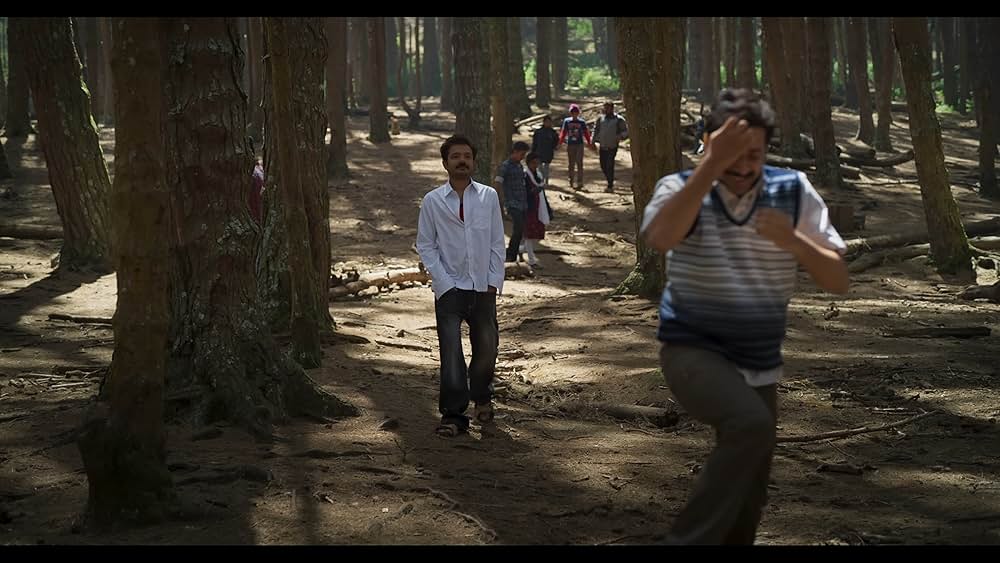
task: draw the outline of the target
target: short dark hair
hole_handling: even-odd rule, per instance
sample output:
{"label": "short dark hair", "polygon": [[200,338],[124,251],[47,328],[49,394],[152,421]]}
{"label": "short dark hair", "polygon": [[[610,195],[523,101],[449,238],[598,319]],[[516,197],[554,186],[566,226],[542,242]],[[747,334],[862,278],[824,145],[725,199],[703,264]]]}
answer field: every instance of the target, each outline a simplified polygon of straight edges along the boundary
{"label": "short dark hair", "polygon": [[553,119],[554,118],[550,115],[544,115],[543,119],[543,123],[545,121],[552,121]]}
{"label": "short dark hair", "polygon": [[453,135],[445,140],[440,149],[442,160],[447,162],[450,149],[454,146],[467,146],[471,148],[473,155],[473,159],[475,159],[477,154],[477,149],[469,139],[463,135]]}
{"label": "short dark hair", "polygon": [[530,145],[523,141],[518,141],[513,144],[511,152],[524,151],[530,151]]}
{"label": "short dark hair", "polygon": [[525,163],[529,163],[535,160],[540,160],[540,156],[538,153],[534,152],[528,152],[525,158]]}
{"label": "short dark hair", "polygon": [[770,141],[775,128],[775,117],[774,112],[768,103],[751,90],[743,88],[726,88],[721,91],[712,106],[709,114],[705,119],[705,133],[710,134],[721,127],[729,117],[747,120],[749,127],[759,127],[765,129],[766,135],[766,143]]}

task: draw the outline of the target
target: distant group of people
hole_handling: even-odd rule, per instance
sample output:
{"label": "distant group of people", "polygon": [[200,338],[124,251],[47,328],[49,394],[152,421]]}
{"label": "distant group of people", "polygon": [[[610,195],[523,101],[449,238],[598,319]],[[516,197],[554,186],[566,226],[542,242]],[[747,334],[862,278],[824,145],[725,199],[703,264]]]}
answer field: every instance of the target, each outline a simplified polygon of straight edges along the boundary
{"label": "distant group of people", "polygon": [[626,119],[614,111],[614,103],[609,101],[604,104],[602,116],[595,121],[592,135],[591,130],[586,121],[580,117],[581,109],[577,104],[570,104],[569,109],[570,116],[563,119],[558,133],[553,127],[553,119],[549,116],[544,116],[542,126],[533,133],[531,151],[539,155],[542,175],[547,186],[550,178],[550,166],[556,151],[565,144],[567,152],[569,186],[578,190],[583,189],[583,158],[585,145],[595,150],[599,144],[600,166],[607,182],[606,192],[614,192],[614,164],[620,142],[628,138],[628,129]]}
{"label": "distant group of people", "polygon": [[[830,222],[825,203],[802,172],[765,165],[767,146],[775,127],[773,110],[751,90],[724,89],[704,119],[704,155],[694,169],[670,174],[657,181],[653,197],[642,213],[641,234],[649,246],[667,254],[667,283],[662,294],[659,313],[660,368],[675,398],[692,417],[715,428],[717,442],[669,535],[669,544],[752,544],[765,503],[776,432],[776,388],[783,371],[782,346],[786,330],[787,307],[796,284],[798,267],[803,267],[820,287],[835,294],[848,291],[848,272],[842,257],[846,245]],[[471,419],[485,426],[494,419],[493,380],[499,340],[495,298],[503,293],[505,262],[516,258],[520,238],[534,236],[529,220],[535,193],[544,194],[552,152],[565,142],[570,154],[570,184],[581,189],[583,144],[594,146],[586,123],[579,119],[579,107],[573,106],[553,146],[551,119],[534,135],[534,147],[518,141],[495,177],[499,190],[472,180],[476,148],[468,138],[456,134],[441,145],[441,158],[449,180],[424,196],[419,215],[416,248],[432,280],[441,361],[438,434],[451,438],[468,430]],[[624,122],[609,103],[593,131],[609,188],[613,186],[615,149],[628,132]],[[466,366],[461,339],[461,322],[468,323],[473,356]],[[512,239],[505,245],[503,215],[512,222]],[[527,174],[520,161],[527,160]],[[466,414],[472,401],[472,417]]]}

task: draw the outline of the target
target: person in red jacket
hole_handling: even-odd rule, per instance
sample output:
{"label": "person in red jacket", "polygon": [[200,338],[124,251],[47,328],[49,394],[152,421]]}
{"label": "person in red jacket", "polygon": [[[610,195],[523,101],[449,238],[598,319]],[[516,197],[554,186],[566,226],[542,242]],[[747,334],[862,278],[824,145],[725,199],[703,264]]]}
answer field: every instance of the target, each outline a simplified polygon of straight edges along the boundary
{"label": "person in red jacket", "polygon": [[[588,126],[585,120],[580,118],[580,107],[576,104],[570,104],[570,117],[563,120],[557,150],[562,144],[566,143],[569,163],[569,178],[570,186],[581,190],[583,186],[583,156],[585,143],[593,149],[595,149]],[[574,183],[574,167],[577,172],[575,186]]]}

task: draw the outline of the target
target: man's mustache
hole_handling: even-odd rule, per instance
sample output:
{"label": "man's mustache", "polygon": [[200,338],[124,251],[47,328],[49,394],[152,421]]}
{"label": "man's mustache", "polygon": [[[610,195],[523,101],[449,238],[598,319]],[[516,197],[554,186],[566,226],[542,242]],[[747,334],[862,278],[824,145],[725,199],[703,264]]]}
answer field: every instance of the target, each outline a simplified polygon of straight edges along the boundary
{"label": "man's mustache", "polygon": [[754,172],[752,171],[743,174],[733,171],[726,171],[725,174],[731,176],[737,177],[743,179],[749,179],[753,176]]}

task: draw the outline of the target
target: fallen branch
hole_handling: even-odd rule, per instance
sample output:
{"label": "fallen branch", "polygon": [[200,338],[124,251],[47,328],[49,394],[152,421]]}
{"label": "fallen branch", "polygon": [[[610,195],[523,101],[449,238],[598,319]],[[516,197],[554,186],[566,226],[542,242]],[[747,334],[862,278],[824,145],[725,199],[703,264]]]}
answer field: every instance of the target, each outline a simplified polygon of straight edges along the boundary
{"label": "fallen branch", "polygon": [[[815,159],[805,158],[792,158],[768,153],[766,157],[766,163],[773,166],[796,169],[797,170],[806,171],[815,167]],[[840,168],[842,176],[849,179],[856,179],[860,178],[860,169],[841,163]]]}
{"label": "fallen branch", "polygon": [[[929,242],[929,236],[925,226],[910,231],[852,239],[845,241],[847,247],[846,254],[852,254],[864,250],[872,250],[890,247],[899,247]],[[988,220],[962,223],[969,237],[989,235],[1000,233],[1000,217],[995,217]]]}
{"label": "fallen branch", "polygon": [[916,329],[904,329],[888,330],[882,334],[886,337],[921,338],[945,338],[949,337],[962,338],[985,337],[991,335],[991,329],[984,326],[967,326],[965,327],[928,327]]}
{"label": "fallen branch", "polygon": [[[525,125],[529,125],[534,123],[543,121],[546,116],[553,116],[552,112],[547,112],[526,118],[515,123],[518,128]],[[585,112],[603,107],[604,102],[597,103],[584,106],[581,106],[581,115]],[[617,106],[621,105],[623,102],[620,100],[612,102]]]}
{"label": "fallen branch", "polygon": [[54,240],[63,238],[63,232],[61,228],[55,227],[28,225],[5,224],[0,226],[0,237],[6,237],[25,240]]}
{"label": "fallen branch", "polygon": [[76,316],[67,314],[53,313],[48,315],[48,320],[56,320],[65,321],[83,324],[93,324],[112,325],[112,318],[108,317],[100,317]]}
{"label": "fallen branch", "polygon": [[380,345],[393,347],[417,351],[426,352],[430,352],[431,348],[427,346],[413,344],[399,343],[388,341],[386,340],[376,339],[375,342]]}
{"label": "fallen branch", "polygon": [[570,402],[563,407],[566,411],[575,412],[595,410],[603,414],[619,420],[634,421],[646,421],[657,427],[662,428],[673,426],[678,423],[679,417],[677,412],[664,408],[635,405],[608,403],[602,403]]}
{"label": "fallen branch", "polygon": [[848,154],[840,157],[841,162],[853,166],[886,167],[890,167],[905,163],[914,159],[914,154],[912,150],[907,150],[905,152],[880,159],[878,158],[862,158]]}
{"label": "fallen branch", "polygon": [[900,261],[924,255],[929,252],[929,244],[923,244],[919,245],[909,246],[900,249],[892,248],[862,255],[849,263],[848,268],[848,273],[860,273],[889,261]]}
{"label": "fallen branch", "polygon": [[861,427],[853,429],[833,431],[824,433],[796,436],[777,436],[776,443],[798,443],[818,441],[829,439],[836,439],[895,428],[909,424],[921,419],[927,417],[937,414],[937,411],[929,411],[906,419],[895,422],[872,427]]}
{"label": "fallen branch", "polygon": [[[422,264],[417,267],[377,272],[361,275],[356,281],[352,281],[330,288],[328,296],[331,300],[355,294],[372,287],[376,287],[380,290],[395,284],[412,283],[431,283],[431,276],[423,268]],[[505,279],[516,279],[533,276],[533,271],[526,263],[505,263]]]}
{"label": "fallen branch", "polygon": [[995,303],[1000,303],[1000,282],[997,282],[992,285],[988,286],[979,285],[975,286],[971,286],[959,293],[958,298],[964,300],[987,299]]}

